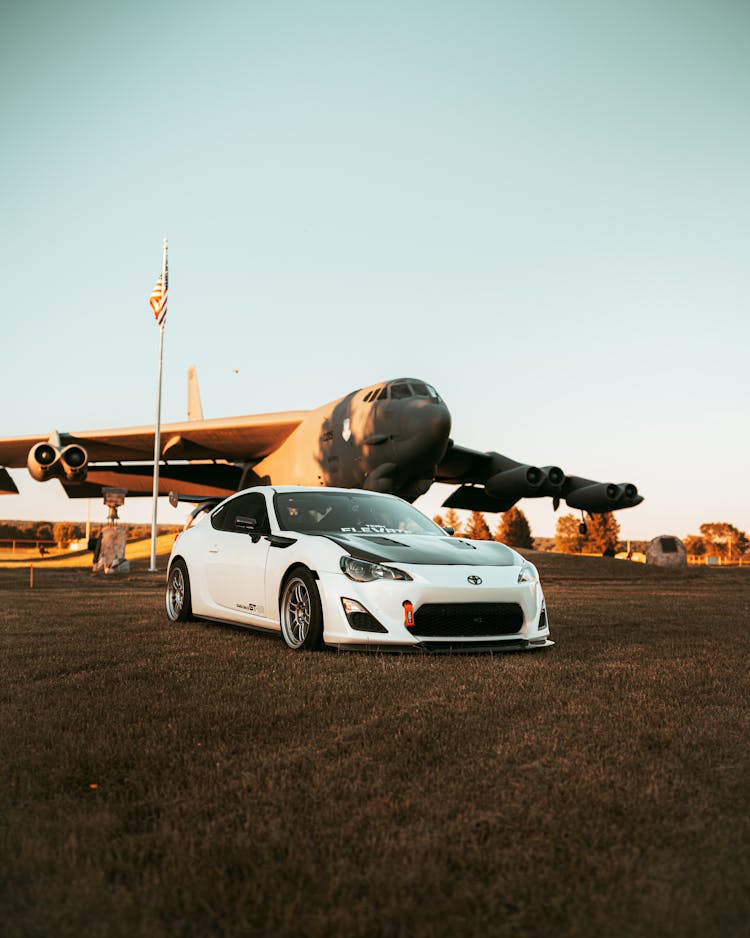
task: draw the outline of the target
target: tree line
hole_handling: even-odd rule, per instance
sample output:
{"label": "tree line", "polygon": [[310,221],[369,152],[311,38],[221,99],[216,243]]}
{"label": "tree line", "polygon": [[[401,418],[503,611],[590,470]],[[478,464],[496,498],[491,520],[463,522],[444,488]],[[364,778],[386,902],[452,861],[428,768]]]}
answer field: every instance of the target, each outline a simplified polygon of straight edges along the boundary
{"label": "tree line", "polygon": [[[573,554],[587,553],[609,555],[625,550],[627,545],[620,540],[620,526],[613,512],[597,514],[587,517],[584,526],[581,519],[570,513],[558,517],[554,539],[533,537],[528,520],[523,512],[515,506],[501,514],[497,528],[492,533],[483,512],[472,511],[464,522],[455,509],[448,509],[444,515],[437,514],[433,520],[442,527],[453,528],[453,535],[472,539],[500,541],[512,547],[544,549]],[[728,559],[744,558],[750,554],[750,540],[745,532],[726,522],[713,522],[700,525],[700,535],[687,535],[684,540],[687,553],[700,556],[716,556]],[[630,542],[631,550],[645,550],[647,542]]]}
{"label": "tree line", "polygon": [[726,522],[712,522],[699,525],[700,535],[687,535],[684,541],[687,553],[699,556],[714,556],[732,560],[746,557],[750,552],[750,540],[745,532]]}
{"label": "tree line", "polygon": [[[481,540],[495,540],[512,547],[550,549],[549,539],[535,539],[532,535],[528,520],[523,511],[514,506],[500,515],[499,523],[493,534],[482,512],[472,511],[464,524],[456,511],[450,508],[444,516],[436,515],[434,519],[441,527],[452,527],[455,536]],[[565,515],[558,519],[556,533],[552,548],[558,552],[614,554],[620,545],[619,538],[620,528],[612,512],[590,517],[586,522],[586,533],[582,531],[581,522],[573,515]]]}
{"label": "tree line", "polygon": [[[85,524],[71,522],[27,521],[0,521],[0,542],[17,541],[32,541],[47,544],[53,543],[64,549],[72,542],[85,538]],[[126,529],[128,541],[151,537],[151,526],[139,524],[121,524]],[[182,529],[179,525],[157,525],[157,534],[175,533]],[[102,523],[90,525],[92,536],[101,532]]]}

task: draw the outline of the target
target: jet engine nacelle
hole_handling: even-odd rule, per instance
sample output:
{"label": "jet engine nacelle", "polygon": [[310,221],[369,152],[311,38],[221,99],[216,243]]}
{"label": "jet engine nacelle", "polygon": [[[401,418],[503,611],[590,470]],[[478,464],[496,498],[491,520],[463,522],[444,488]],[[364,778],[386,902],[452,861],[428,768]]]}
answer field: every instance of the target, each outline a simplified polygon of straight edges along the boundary
{"label": "jet engine nacelle", "polygon": [[84,448],[76,444],[72,444],[64,448],[60,456],[60,460],[66,480],[70,482],[81,482],[86,479],[88,468],[88,454]]}
{"label": "jet engine nacelle", "polygon": [[486,491],[491,497],[500,498],[513,495],[517,498],[528,497],[539,494],[547,479],[546,473],[541,469],[534,466],[520,465],[515,468],[509,469],[499,472],[487,479],[485,486]]}
{"label": "jet engine nacelle", "polygon": [[85,449],[77,444],[72,444],[60,449],[48,442],[42,442],[35,445],[29,452],[27,459],[27,465],[29,472],[34,479],[41,482],[52,478],[63,477],[69,482],[83,482],[86,478],[88,467],[88,455]]}
{"label": "jet engine nacelle", "polygon": [[59,474],[59,451],[49,443],[39,443],[30,449],[27,459],[27,466],[30,474],[37,481],[44,481]]}
{"label": "jet engine nacelle", "polygon": [[[639,504],[644,500],[638,493],[636,486],[631,483],[595,483],[572,476],[567,483],[574,487],[564,494],[566,502],[570,507],[594,513],[600,513],[634,506]],[[576,487],[575,482],[582,483]]]}
{"label": "jet engine nacelle", "polygon": [[548,496],[559,496],[566,480],[566,476],[562,469],[556,466],[547,466],[542,469],[546,476],[546,481],[542,494]]}
{"label": "jet engine nacelle", "polygon": [[490,452],[490,473],[485,482],[486,493],[490,496],[504,501],[510,498],[520,499],[526,497],[559,496],[566,479],[564,472],[557,466],[548,466],[541,468],[520,463],[496,452]]}

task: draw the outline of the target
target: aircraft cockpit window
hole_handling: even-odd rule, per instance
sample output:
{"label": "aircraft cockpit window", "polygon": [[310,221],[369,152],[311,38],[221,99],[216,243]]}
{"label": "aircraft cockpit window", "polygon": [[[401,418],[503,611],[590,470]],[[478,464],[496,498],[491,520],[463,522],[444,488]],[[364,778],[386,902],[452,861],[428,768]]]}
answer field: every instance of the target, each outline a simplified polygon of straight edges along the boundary
{"label": "aircraft cockpit window", "polygon": [[435,401],[440,401],[439,395],[437,393],[432,387],[422,382],[414,381],[410,384],[413,396],[420,398],[428,398]]}
{"label": "aircraft cockpit window", "polygon": [[417,381],[411,381],[410,383],[404,382],[400,382],[390,385],[388,392],[391,399],[396,400],[408,399],[413,397],[417,398],[428,399],[437,402],[441,402],[441,399],[433,387],[423,382]]}
{"label": "aircraft cockpit window", "polygon": [[372,402],[383,399],[389,396],[393,399],[405,399],[411,397],[421,398],[441,402],[441,398],[433,387],[423,382],[414,381],[410,383],[400,382],[384,388],[370,390],[363,398],[363,402]]}
{"label": "aircraft cockpit window", "polygon": [[434,401],[440,402],[441,399],[433,387],[422,382],[412,381],[411,384],[411,388],[414,396],[420,398],[428,398]]}

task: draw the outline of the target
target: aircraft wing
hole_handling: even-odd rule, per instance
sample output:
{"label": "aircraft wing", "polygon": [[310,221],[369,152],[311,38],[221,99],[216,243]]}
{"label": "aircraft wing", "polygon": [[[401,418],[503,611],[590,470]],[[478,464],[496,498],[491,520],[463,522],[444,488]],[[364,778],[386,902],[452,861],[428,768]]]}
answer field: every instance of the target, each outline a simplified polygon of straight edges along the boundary
{"label": "aircraft wing", "polygon": [[[0,439],[0,467],[18,468],[28,466],[33,477],[40,481],[58,476],[70,497],[88,497],[99,494],[103,485],[125,486],[134,494],[147,494],[151,489],[155,427],[150,426],[128,428],[54,433]],[[194,488],[201,494],[227,493],[236,489],[242,475],[242,467],[231,465],[216,466],[216,462],[253,464],[276,450],[301,423],[307,411],[288,412],[161,424],[161,454],[167,465],[162,469],[164,494],[173,486]],[[0,494],[10,494],[18,490],[5,469],[0,468]]]}
{"label": "aircraft wing", "polygon": [[[187,421],[161,425],[161,447],[163,459],[210,459],[257,460],[273,452],[296,428],[305,416],[305,410],[282,413]],[[63,432],[58,434],[61,445],[78,444],[85,449],[91,463],[106,461],[139,461],[153,459],[155,427],[151,426],[89,431]],[[49,433],[0,439],[0,466],[15,468],[25,467],[30,449],[39,442],[47,440]]]}
{"label": "aircraft wing", "polygon": [[567,475],[557,466],[538,467],[524,464],[495,452],[483,452],[465,448],[450,441],[447,450],[437,468],[436,481],[460,485],[443,503],[445,507],[470,510],[496,512],[506,511],[522,498],[551,496],[556,510],[562,499],[571,507],[592,513],[600,513],[635,506],[644,500],[633,483],[603,483],[577,476]]}

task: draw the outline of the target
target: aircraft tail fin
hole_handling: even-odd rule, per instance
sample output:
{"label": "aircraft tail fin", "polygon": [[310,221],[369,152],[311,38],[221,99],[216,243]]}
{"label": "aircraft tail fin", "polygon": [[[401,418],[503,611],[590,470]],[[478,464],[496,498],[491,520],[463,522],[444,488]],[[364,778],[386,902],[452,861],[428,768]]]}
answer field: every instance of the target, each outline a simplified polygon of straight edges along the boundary
{"label": "aircraft tail fin", "polygon": [[188,367],[187,375],[188,389],[188,393],[187,416],[188,420],[202,420],[204,418],[195,364]]}

